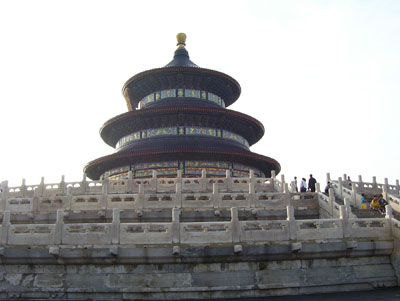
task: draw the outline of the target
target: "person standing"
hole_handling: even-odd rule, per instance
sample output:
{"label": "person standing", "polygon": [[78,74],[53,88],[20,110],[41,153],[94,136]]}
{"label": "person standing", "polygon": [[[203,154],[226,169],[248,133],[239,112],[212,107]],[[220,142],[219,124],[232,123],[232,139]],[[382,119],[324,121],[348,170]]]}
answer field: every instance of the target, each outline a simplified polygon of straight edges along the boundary
{"label": "person standing", "polygon": [[297,179],[296,175],[294,178],[294,186],[295,192],[298,192]]}
{"label": "person standing", "polygon": [[306,179],[304,178],[302,178],[300,185],[300,192],[306,192],[307,190],[307,186]]}
{"label": "person standing", "polygon": [[315,192],[316,183],[316,179],[314,178],[313,177],[311,173],[310,176],[308,183],[308,187],[311,192]]}

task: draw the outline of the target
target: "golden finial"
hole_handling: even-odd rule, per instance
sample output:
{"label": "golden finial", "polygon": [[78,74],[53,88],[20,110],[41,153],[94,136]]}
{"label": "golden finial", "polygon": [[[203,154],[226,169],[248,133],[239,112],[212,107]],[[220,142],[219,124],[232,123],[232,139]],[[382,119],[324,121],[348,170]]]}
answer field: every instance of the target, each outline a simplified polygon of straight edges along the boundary
{"label": "golden finial", "polygon": [[176,36],[178,44],[177,42],[178,49],[179,48],[184,48],[186,44],[185,45],[186,39],[186,34],[184,33],[178,33]]}

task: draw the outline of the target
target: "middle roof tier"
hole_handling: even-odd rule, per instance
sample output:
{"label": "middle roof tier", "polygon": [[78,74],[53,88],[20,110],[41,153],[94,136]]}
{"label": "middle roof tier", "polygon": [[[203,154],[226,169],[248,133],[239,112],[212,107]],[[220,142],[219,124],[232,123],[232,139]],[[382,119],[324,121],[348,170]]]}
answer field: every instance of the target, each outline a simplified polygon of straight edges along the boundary
{"label": "middle roof tier", "polygon": [[107,121],[100,130],[100,135],[105,142],[112,147],[116,147],[121,138],[136,132],[149,129],[172,127],[203,127],[227,131],[238,135],[244,138],[250,146],[260,140],[264,134],[264,127],[259,121],[252,117],[242,113],[231,110],[219,108],[180,106],[175,106],[171,107],[159,107],[126,112],[115,117]]}

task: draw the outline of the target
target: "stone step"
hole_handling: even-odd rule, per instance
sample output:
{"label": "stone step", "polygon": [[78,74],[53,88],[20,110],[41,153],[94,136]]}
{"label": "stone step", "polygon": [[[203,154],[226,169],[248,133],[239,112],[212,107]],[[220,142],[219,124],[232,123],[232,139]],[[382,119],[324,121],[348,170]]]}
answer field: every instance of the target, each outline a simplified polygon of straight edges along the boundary
{"label": "stone step", "polygon": [[365,209],[361,209],[353,207],[351,208],[353,213],[354,214],[359,218],[381,218],[386,215],[384,214],[383,214],[377,210]]}

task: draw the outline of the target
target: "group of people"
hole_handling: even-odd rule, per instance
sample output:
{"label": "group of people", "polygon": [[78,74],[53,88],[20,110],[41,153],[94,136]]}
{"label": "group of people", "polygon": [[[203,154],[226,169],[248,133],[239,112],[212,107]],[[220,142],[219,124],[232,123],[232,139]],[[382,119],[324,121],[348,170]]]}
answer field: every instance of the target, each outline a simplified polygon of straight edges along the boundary
{"label": "group of people", "polygon": [[[385,213],[385,206],[388,205],[387,201],[384,199],[382,194],[378,195],[374,195],[374,196],[369,205],[370,209],[377,210],[383,214]],[[306,191],[315,192],[316,190],[316,184],[317,182],[315,178],[314,178],[311,173],[307,185],[307,180],[304,178],[301,179],[300,186],[300,192],[308,192]],[[368,209],[368,203],[366,199],[364,194],[362,194],[361,203],[362,209]],[[293,186],[292,188],[294,192],[298,192],[297,177],[294,177]],[[328,195],[329,193],[329,189],[332,188],[332,182],[328,181],[324,191]],[[351,186],[351,180],[349,176],[347,179],[349,186]]]}
{"label": "group of people", "polygon": [[[301,182],[300,183],[300,192],[308,192],[306,191],[315,192],[316,190],[316,184],[317,182],[315,178],[310,173],[310,177],[307,185],[307,182],[305,178],[302,178]],[[294,177],[294,189],[297,193],[299,191],[298,189],[297,178],[298,177]]]}
{"label": "group of people", "polygon": [[[370,203],[370,209],[375,210],[377,210],[383,214],[385,213],[385,206],[388,205],[387,201],[384,199],[382,194],[378,195],[374,195],[373,198]],[[362,208],[365,209],[367,208],[367,202],[363,193],[362,195],[361,202],[362,204]]]}

